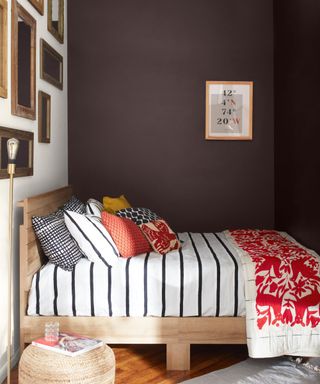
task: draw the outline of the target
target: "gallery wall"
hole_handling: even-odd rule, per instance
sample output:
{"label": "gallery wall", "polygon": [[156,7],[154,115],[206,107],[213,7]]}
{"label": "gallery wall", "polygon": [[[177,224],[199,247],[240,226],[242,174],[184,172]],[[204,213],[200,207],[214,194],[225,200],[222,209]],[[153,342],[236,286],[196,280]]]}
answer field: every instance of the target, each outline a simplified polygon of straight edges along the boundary
{"label": "gallery wall", "polygon": [[[271,0],[231,0],[226,2],[218,0],[142,0],[96,1],[89,11],[86,0],[69,1],[69,180],[81,199],[106,195],[116,196],[124,193],[133,206],[147,206],[165,217],[176,231],[216,231],[231,227],[272,227],[274,223],[274,150],[273,81],[273,5]],[[208,141],[204,139],[205,117],[205,80],[254,81],[253,140],[244,142],[230,141]]]}
{"label": "gallery wall", "polygon": [[[0,126],[34,132],[34,175],[29,177],[19,177],[14,180],[14,206],[20,200],[33,195],[66,185],[68,181],[67,166],[67,55],[67,32],[65,27],[65,42],[62,46],[47,30],[47,1],[45,1],[45,11],[42,17],[28,0],[19,0],[19,3],[37,20],[36,73],[36,94],[41,90],[51,95],[51,106],[52,110],[51,125],[51,144],[38,144],[38,120],[31,120],[11,115],[11,0],[8,3],[8,95],[7,99],[0,98]],[[0,215],[0,293],[0,306],[1,310],[0,325],[0,382],[2,382],[6,374],[7,320],[6,310],[7,306],[7,278],[8,236],[8,210],[9,184],[7,179],[0,181],[0,200],[1,204]],[[64,57],[64,88],[62,92],[40,78],[39,57],[40,38],[43,38]],[[19,355],[19,294],[18,235],[19,226],[22,222],[22,212],[21,208],[14,207],[14,295],[13,299],[14,307],[14,336],[13,357],[16,362]]]}
{"label": "gallery wall", "polygon": [[320,210],[319,195],[320,161],[319,150],[320,132],[318,114],[319,107],[320,61],[320,52],[318,48],[320,39],[320,26],[319,22],[320,4],[319,0],[275,0],[275,36],[276,40],[275,53],[275,137],[276,225],[278,229],[285,230],[307,246],[320,252]]}

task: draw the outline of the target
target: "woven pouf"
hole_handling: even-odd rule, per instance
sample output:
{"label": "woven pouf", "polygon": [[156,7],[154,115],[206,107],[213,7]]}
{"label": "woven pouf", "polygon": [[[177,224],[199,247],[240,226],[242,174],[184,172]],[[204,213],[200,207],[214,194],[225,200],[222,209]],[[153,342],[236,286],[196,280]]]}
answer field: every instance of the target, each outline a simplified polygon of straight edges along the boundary
{"label": "woven pouf", "polygon": [[74,357],[65,356],[65,355],[43,349],[35,346],[30,345],[24,350],[19,363],[19,384],[62,384],[66,383],[79,384],[113,384],[115,376],[115,359],[114,354],[111,348],[105,345],[101,347]]}

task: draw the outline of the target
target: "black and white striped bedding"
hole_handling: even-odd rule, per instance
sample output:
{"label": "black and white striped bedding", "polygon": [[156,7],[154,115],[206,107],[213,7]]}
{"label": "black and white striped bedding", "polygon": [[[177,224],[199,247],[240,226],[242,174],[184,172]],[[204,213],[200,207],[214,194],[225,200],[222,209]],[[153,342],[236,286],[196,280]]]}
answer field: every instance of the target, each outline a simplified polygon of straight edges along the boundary
{"label": "black and white striped bedding", "polygon": [[83,257],[72,272],[67,272],[49,262],[34,276],[29,298],[28,315],[85,316],[229,316],[245,316],[244,282],[240,261],[236,251],[223,233],[212,234],[183,233],[178,235],[183,244],[181,249],[162,256],[154,252],[137,256],[129,259],[119,258],[119,262],[111,268],[100,262],[93,263]]}

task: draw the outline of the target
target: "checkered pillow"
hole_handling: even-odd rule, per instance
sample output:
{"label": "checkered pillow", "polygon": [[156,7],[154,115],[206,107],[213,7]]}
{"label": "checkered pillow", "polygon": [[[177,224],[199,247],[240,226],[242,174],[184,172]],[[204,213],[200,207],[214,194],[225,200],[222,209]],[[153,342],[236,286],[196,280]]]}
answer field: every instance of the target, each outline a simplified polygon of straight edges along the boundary
{"label": "checkered pillow", "polygon": [[135,224],[140,225],[152,221],[160,219],[158,215],[147,208],[127,208],[119,210],[116,213],[117,216],[125,218],[132,220]]}
{"label": "checkered pillow", "polygon": [[45,255],[46,255],[50,262],[58,266],[67,271],[72,271],[74,267],[83,255],[77,244],[70,234],[64,222],[63,212],[60,210],[55,213],[45,216],[34,216],[32,219],[33,228],[39,240]]}
{"label": "checkered pillow", "polygon": [[81,214],[85,214],[86,213],[86,209],[85,204],[80,201],[77,197],[73,195],[63,206],[62,209],[74,212]]}

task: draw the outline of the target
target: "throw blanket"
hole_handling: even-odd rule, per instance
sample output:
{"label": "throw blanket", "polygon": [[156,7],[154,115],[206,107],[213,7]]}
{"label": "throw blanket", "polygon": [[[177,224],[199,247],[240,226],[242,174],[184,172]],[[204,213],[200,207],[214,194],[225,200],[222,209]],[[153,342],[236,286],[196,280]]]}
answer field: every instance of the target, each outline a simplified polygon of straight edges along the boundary
{"label": "throw blanket", "polygon": [[303,247],[287,235],[275,231],[263,230],[236,230],[225,232],[226,236],[232,241],[240,256],[245,276],[246,317],[247,341],[250,356],[258,358],[278,356],[283,355],[320,356],[320,259],[316,253]]}

